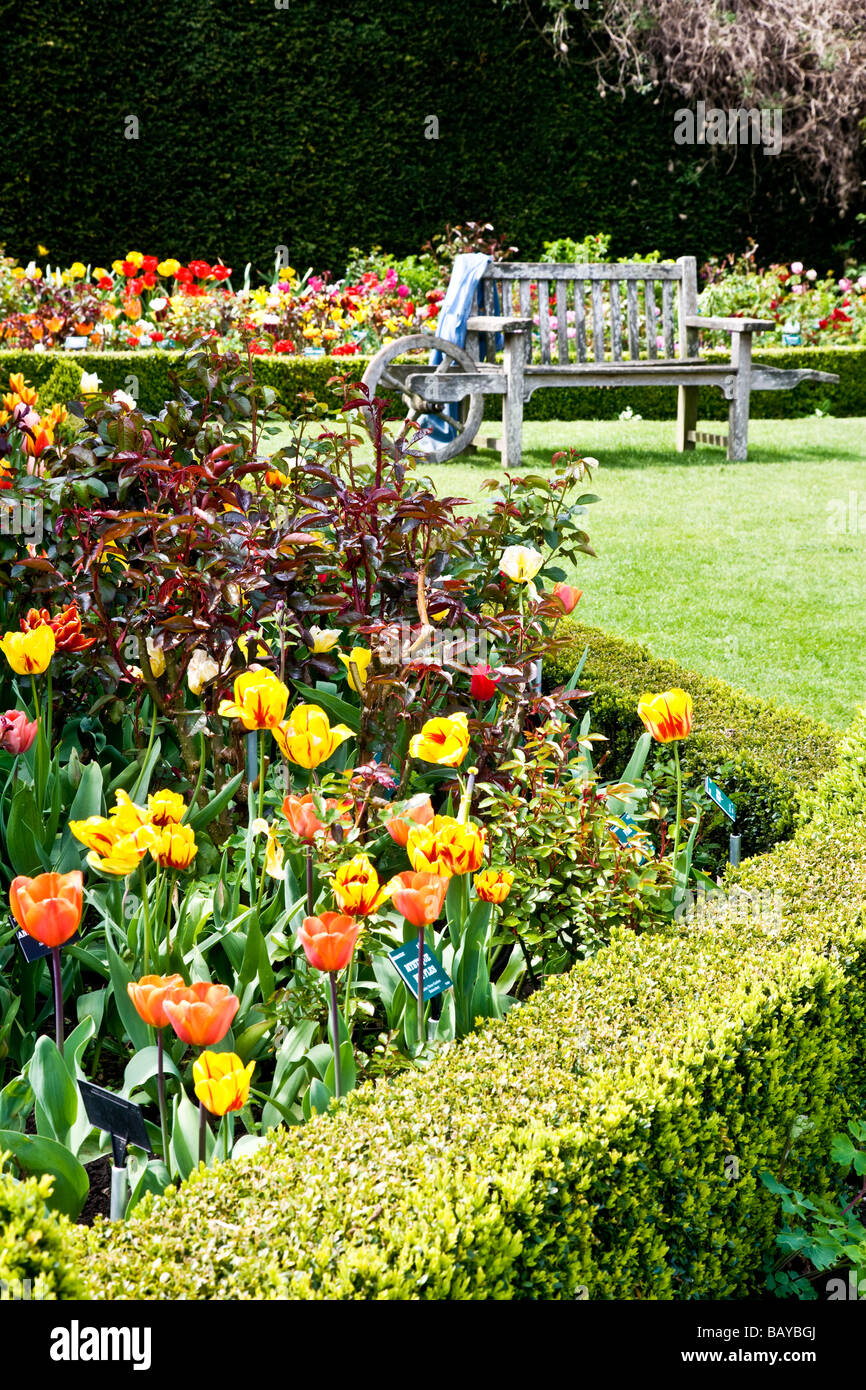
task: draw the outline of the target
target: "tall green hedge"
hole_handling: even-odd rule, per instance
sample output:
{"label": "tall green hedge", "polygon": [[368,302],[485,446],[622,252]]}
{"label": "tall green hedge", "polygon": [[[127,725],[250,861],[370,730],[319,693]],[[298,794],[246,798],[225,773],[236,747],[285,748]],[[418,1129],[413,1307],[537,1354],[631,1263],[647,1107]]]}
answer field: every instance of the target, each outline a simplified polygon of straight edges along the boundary
{"label": "tall green hedge", "polygon": [[[693,734],[681,746],[685,779],[696,786],[708,775],[723,787],[735,803],[743,856],[761,853],[792,833],[799,815],[801,796],[815,788],[837,763],[838,736],[827,725],[804,714],[734,688],[719,679],[682,668],[674,661],[656,658],[640,644],[573,622],[563,625],[559,633],[570,638],[567,646],[543,667],[548,686],[566,681],[586,648],[588,653],[580,684],[591,692],[592,728],[609,739],[612,769],[622,769],[643,727],[636,711],[641,694],[681,687],[693,696]],[[727,823],[719,815],[719,824],[708,840],[723,851],[727,844]],[[655,749],[654,757],[665,757],[665,749]]]}
{"label": "tall green hedge", "polygon": [[830,1135],[866,1098],[866,926],[866,848],[856,825],[828,839],[803,836],[743,870],[739,895],[714,914],[657,934],[617,936],[610,948],[559,978],[501,1023],[487,1024],[425,1073],[408,1073],[392,1085],[366,1085],[338,1112],[281,1133],[260,1153],[196,1175],[180,1190],[146,1201],[126,1224],[80,1233],[69,1257],[79,1260],[91,1298],[512,1299],[726,1299],[755,1295],[778,1220],[778,1202],[761,1185],[760,1172],[784,1170],[792,1186],[823,1191]]}
{"label": "tall green hedge", "polygon": [[[756,361],[789,367],[810,367],[839,374],[839,386],[803,383],[793,391],[754,393],[751,398],[752,415],[758,418],[793,418],[812,415],[817,405],[837,416],[866,416],[866,348],[839,348],[831,349],[768,349],[756,355]],[[5,387],[8,373],[22,371],[35,386],[45,386],[60,360],[68,366],[71,360],[83,370],[98,373],[105,390],[137,390],[143,409],[156,413],[173,393],[168,374],[180,354],[150,348],[126,352],[39,353],[4,349],[0,351],[0,386]],[[525,410],[527,420],[574,420],[615,419],[627,406],[647,419],[673,420],[676,415],[676,387],[601,388],[537,389]],[[327,381],[338,374],[356,382],[363,375],[368,359],[360,357],[301,357],[264,355],[255,359],[255,377],[261,384],[274,386],[282,403],[291,406],[300,391],[313,391],[320,400],[329,400]],[[727,403],[719,390],[701,388],[700,419],[727,419]],[[486,418],[499,419],[501,412],[500,397],[486,398]],[[721,360],[721,354],[706,352],[708,360]]]}
{"label": "tall green hedge", "polygon": [[[548,238],[612,231],[614,255],[658,249],[665,255],[728,253],[755,235],[763,256],[839,265],[836,243],[863,235],[852,218],[843,224],[790,190],[796,174],[788,160],[758,154],[674,145],[674,107],[634,93],[624,102],[600,99],[589,63],[561,64],[520,5],[504,9],[492,0],[440,0],[429,6],[414,0],[287,0],[161,0],[130,11],[115,0],[17,0],[3,12],[3,59],[14,93],[0,107],[0,240],[25,259],[43,242],[53,261],[102,263],[131,249],[179,258],[220,256],[241,273],[248,260],[263,272],[273,267],[276,245],[288,245],[293,265],[342,272],[351,245],[412,252],[447,222],[490,218],[530,259]],[[430,115],[439,121],[438,139],[424,138]],[[138,121],[137,139],[126,139],[130,116]]]}

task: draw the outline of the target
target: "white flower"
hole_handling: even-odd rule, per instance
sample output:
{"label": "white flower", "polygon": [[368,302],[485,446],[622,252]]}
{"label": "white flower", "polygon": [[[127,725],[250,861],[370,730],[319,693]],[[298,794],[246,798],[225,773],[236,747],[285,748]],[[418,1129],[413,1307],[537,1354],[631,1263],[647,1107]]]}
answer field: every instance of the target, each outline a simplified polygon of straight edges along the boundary
{"label": "white flower", "polygon": [[193,694],[200,695],[205,684],[213,680],[219,673],[220,668],[214,660],[202,648],[195,648],[192,653],[187,669],[187,681],[189,688]]}
{"label": "white flower", "polygon": [[310,650],[313,654],[322,654],[331,650],[340,639],[341,633],[339,629],[323,629],[313,625],[310,629],[311,643],[309,644]]}
{"label": "white flower", "polygon": [[80,390],[85,394],[94,394],[98,392],[101,384],[101,380],[95,372],[91,372],[83,371],[81,375]]}
{"label": "white flower", "polygon": [[811,269],[806,272],[806,279],[810,281],[814,281],[817,277],[817,272],[813,269]]}
{"label": "white flower", "polygon": [[803,262],[796,261],[791,263],[791,270],[792,274],[798,275],[803,272]]}
{"label": "white flower", "polygon": [[155,313],[160,312],[167,307],[169,300],[165,297],[157,297],[149,301],[149,310]]}
{"label": "white flower", "polygon": [[165,657],[161,641],[159,643],[150,637],[146,638],[146,647],[149,659],[152,674],[155,678],[159,678],[164,674],[166,667]]}
{"label": "white flower", "polygon": [[506,548],[500,559],[499,568],[501,572],[514,582],[525,583],[532,580],[542,567],[543,563],[543,556],[532,547],[514,545]]}
{"label": "white flower", "polygon": [[137,402],[132,396],[125,392],[118,389],[113,394],[111,400],[124,406],[129,410],[133,410],[137,408]]}

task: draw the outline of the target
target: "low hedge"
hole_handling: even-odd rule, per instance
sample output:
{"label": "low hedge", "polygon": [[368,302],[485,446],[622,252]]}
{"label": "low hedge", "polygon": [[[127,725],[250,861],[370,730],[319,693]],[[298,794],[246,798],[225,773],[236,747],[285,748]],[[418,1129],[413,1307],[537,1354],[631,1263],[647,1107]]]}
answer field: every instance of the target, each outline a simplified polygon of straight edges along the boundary
{"label": "low hedge", "polygon": [[48,1210],[45,1199],[53,1181],[46,1175],[19,1180],[3,1169],[3,1155],[0,1153],[0,1301],[31,1298],[47,1300],[72,1299],[82,1297],[82,1285],[74,1261],[68,1256],[76,1235],[67,1219]]}
{"label": "low hedge", "polygon": [[[181,1190],[146,1200],[126,1224],[77,1231],[71,1250],[92,1298],[480,1299],[729,1299],[756,1294],[777,1224],[779,1202],[761,1185],[760,1172],[781,1170],[793,1186],[823,1192],[830,1135],[864,1099],[866,1032],[866,847],[856,826],[827,839],[805,833],[740,872],[741,895],[708,920],[683,920],[665,932],[617,936],[610,948],[558,978],[503,1021],[486,1025],[423,1073],[408,1073],[393,1084],[365,1085],[338,1111],[277,1135],[261,1152],[195,1175]],[[755,911],[756,896],[776,893],[784,903],[777,923]]]}
{"label": "low hedge", "polygon": [[[684,669],[673,661],[656,658],[642,645],[572,621],[560,627],[560,634],[569,638],[569,645],[543,666],[548,686],[567,681],[586,647],[590,650],[579,683],[591,692],[592,728],[609,739],[611,770],[621,772],[643,727],[636,711],[641,694],[679,687],[690,693],[694,700],[693,733],[681,746],[686,783],[700,784],[707,775],[722,786],[737,806],[737,832],[741,835],[743,856],[761,853],[791,834],[797,821],[802,793],[815,787],[836,764],[838,736],[830,727],[805,715],[734,688],[717,678]],[[715,839],[727,848],[727,829],[720,817]],[[655,758],[668,755],[654,746]]]}
{"label": "low hedge", "polygon": [[[788,367],[810,367],[839,374],[839,386],[805,382],[793,391],[753,393],[750,408],[753,418],[795,418],[814,414],[815,408],[829,409],[834,416],[866,416],[866,347],[766,349],[755,353],[755,362]],[[173,394],[168,374],[180,353],[145,348],[127,352],[42,353],[0,349],[0,386],[5,386],[8,373],[22,371],[33,386],[45,386],[58,361],[77,363],[83,370],[98,373],[106,390],[122,389],[136,395],[144,410],[155,414]],[[646,419],[671,420],[676,417],[676,387],[649,387],[625,388],[555,388],[536,390],[525,410],[527,420],[615,419],[628,407]],[[313,391],[319,399],[327,399],[326,382],[332,375],[347,375],[353,381],[363,376],[368,357],[300,357],[265,355],[255,358],[256,377],[261,383],[273,386],[283,404],[291,405],[300,391]],[[704,420],[726,420],[728,405],[719,390],[701,387],[699,417]],[[484,415],[489,419],[500,419],[501,399],[487,396]],[[710,361],[725,361],[726,353],[708,350],[704,355]]]}

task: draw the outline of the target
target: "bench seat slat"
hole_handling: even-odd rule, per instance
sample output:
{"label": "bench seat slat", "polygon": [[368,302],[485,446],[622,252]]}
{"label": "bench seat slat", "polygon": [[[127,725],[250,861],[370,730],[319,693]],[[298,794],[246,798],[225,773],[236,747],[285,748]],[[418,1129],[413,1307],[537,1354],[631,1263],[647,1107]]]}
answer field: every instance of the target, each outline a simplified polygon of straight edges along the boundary
{"label": "bench seat slat", "polygon": [[623,360],[622,345],[622,329],[619,281],[613,280],[610,283],[611,329],[611,354],[614,361],[619,362]]}
{"label": "bench seat slat", "polygon": [[540,279],[537,284],[537,290],[539,317],[539,330],[541,355],[542,363],[550,365],[551,361],[550,348],[550,319],[549,304],[550,286],[548,281]]}
{"label": "bench seat slat", "polygon": [[567,365],[569,361],[567,326],[567,282],[561,278],[556,280],[556,308],[558,359],[559,365]]}
{"label": "bench seat slat", "polygon": [[645,278],[645,308],[647,351],[650,358],[655,359],[658,354],[656,339],[656,311],[654,287],[652,280]]}
{"label": "bench seat slat", "polygon": [[574,283],[574,301],[577,356],[579,363],[585,363],[587,359],[587,352],[585,306],[585,283],[583,279],[577,279]]}
{"label": "bench seat slat", "polygon": [[596,362],[604,361],[604,320],[603,297],[603,285],[600,280],[596,279],[591,282],[592,315],[593,321],[593,354]]}
{"label": "bench seat slat", "polygon": [[630,278],[627,282],[627,309],[629,356],[631,360],[639,359],[640,351],[639,326],[638,294],[637,281]]}

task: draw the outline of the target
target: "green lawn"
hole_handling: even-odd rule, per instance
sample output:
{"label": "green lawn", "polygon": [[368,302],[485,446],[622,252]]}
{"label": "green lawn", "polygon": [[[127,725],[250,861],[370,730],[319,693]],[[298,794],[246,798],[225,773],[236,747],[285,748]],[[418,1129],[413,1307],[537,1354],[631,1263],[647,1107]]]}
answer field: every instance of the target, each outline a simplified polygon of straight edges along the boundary
{"label": "green lawn", "polygon": [[[844,728],[866,696],[866,419],[813,419],[752,422],[748,463],[727,463],[720,449],[700,448],[685,456],[674,453],[674,422],[558,422],[525,424],[524,464],[543,469],[556,449],[572,446],[600,461],[592,488],[603,500],[588,509],[587,527],[599,558],[582,557],[574,573],[584,593],[578,611],[583,621],[642,640],[654,651],[743,687],[807,709]],[[442,491],[476,500],[480,481],[499,472],[498,454],[482,452],[428,470]],[[485,422],[484,436],[499,431]]]}

